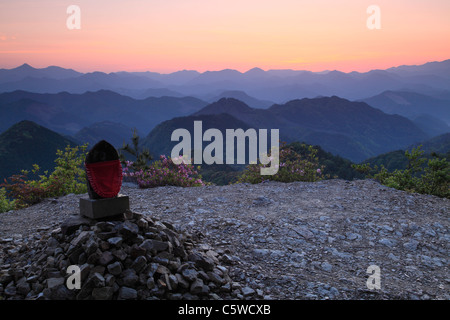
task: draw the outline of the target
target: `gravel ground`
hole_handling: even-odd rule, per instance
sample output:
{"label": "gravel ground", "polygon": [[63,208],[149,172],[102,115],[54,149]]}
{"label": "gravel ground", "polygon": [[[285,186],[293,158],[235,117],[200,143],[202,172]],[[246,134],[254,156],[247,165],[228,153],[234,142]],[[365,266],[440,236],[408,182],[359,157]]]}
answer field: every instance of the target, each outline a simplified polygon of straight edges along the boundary
{"label": "gravel ground", "polygon": [[[232,279],[248,290],[255,290],[247,296],[258,299],[450,299],[448,266],[449,248],[449,216],[450,200],[427,195],[411,194],[385,187],[372,180],[353,181],[329,180],[313,183],[296,182],[287,184],[272,182],[257,185],[241,184],[190,188],[168,187],[145,189],[123,186],[121,193],[130,196],[130,210],[174,224],[177,229],[198,235],[207,244],[223,255]],[[5,271],[7,251],[28,241],[37,241],[44,235],[59,227],[63,221],[79,212],[79,199],[88,195],[72,195],[54,199],[50,199],[26,209],[0,214],[0,267]],[[368,289],[367,282],[375,276],[368,272],[369,266],[378,266],[380,289]]]}

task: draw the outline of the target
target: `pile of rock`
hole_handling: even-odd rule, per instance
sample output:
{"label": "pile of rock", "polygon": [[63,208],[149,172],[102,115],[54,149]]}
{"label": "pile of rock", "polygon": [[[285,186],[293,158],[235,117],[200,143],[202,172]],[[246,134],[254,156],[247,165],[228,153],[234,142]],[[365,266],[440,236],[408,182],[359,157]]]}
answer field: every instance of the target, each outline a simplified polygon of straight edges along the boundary
{"label": "pile of rock", "polygon": [[[51,232],[47,231],[47,236],[31,245],[24,245],[6,252],[2,271],[0,271],[0,299],[222,299],[232,298],[233,284],[228,274],[228,269],[220,264],[226,254],[219,254],[207,245],[198,243],[198,238],[187,233],[178,232],[170,223],[159,221],[144,215],[128,211],[117,220],[99,221],[78,217],[70,219]],[[72,264],[79,267],[81,279],[81,289],[69,289],[67,285],[72,274],[67,270]]]}

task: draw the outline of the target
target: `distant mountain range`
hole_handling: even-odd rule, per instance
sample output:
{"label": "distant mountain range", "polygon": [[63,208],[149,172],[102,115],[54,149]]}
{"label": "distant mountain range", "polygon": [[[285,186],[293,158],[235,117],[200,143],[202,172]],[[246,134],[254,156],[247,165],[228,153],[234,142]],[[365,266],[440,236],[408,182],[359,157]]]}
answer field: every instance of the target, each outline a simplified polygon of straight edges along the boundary
{"label": "distant mountain range", "polygon": [[[354,102],[334,96],[330,97],[296,99],[283,104],[264,105],[262,100],[253,99],[244,93],[240,92],[222,93],[226,96],[233,95],[242,96],[253,103],[253,108],[241,101],[234,98],[222,98],[210,104],[197,98],[189,97],[151,97],[144,99],[136,99],[106,90],[81,94],[72,94],[65,92],[54,94],[43,94],[19,91],[0,94],[0,133],[21,120],[30,120],[82,143],[106,138],[119,147],[124,140],[128,141],[134,128],[144,136],[162,122],[178,117],[227,114],[253,128],[280,129],[281,138],[286,141],[304,141],[311,144],[319,145],[329,152],[357,162],[384,152],[406,147],[411,144],[439,134],[449,132],[449,127],[444,121],[449,109],[442,100],[405,92],[389,92],[358,102]],[[399,115],[401,111],[414,120],[409,120]],[[410,106],[415,113],[409,112],[405,105]],[[419,107],[422,102],[430,107]],[[378,105],[377,109],[367,104]],[[161,142],[170,140],[170,135],[168,140],[156,139]],[[391,103],[384,102],[391,98]],[[431,111],[435,116],[426,113]]]}
{"label": "distant mountain range", "polygon": [[[205,120],[207,128],[212,120],[217,124],[219,130],[225,123],[230,129],[239,126],[255,128],[280,129],[280,137],[287,142],[298,141],[303,141],[309,144],[320,145],[324,150],[351,160],[355,162],[359,162],[372,156],[385,152],[405,147],[411,144],[424,139],[428,136],[409,120],[398,115],[388,115],[362,102],[354,102],[337,97],[325,97],[323,98],[294,100],[282,105],[274,105],[267,109],[255,109],[238,100],[231,98],[224,98],[205,107],[191,116],[178,118],[166,121],[154,128],[146,138],[146,146],[155,152],[168,152],[172,145],[163,143],[169,141],[173,128],[186,128],[191,132],[194,120]],[[209,115],[215,118],[204,118]]]}
{"label": "distant mountain range", "polygon": [[88,92],[81,94],[72,94],[65,92],[54,94],[43,94],[20,91],[0,94],[0,132],[5,130],[12,125],[22,120],[30,120],[60,133],[72,135],[84,128],[99,122],[107,121],[119,123],[130,128],[135,128],[139,131],[147,133],[155,126],[161,122],[177,116],[188,115],[206,106],[207,102],[191,97],[151,97],[139,100],[110,91],[102,90],[95,92]]}
{"label": "distant mountain range", "polygon": [[27,78],[39,78],[60,80],[78,77],[84,74],[71,69],[66,69],[59,67],[55,66],[51,66],[44,68],[38,69],[31,66],[26,63],[16,68],[10,69],[0,69],[0,83],[7,83],[19,81],[23,80]]}
{"label": "distant mountain range", "polygon": [[444,126],[447,125],[446,132],[449,130],[450,120],[450,100],[440,99],[426,95],[413,92],[397,91],[391,91],[389,90],[372,97],[364,99],[362,101],[389,114],[398,114],[413,119],[425,115],[438,119],[444,122]]}
{"label": "distant mountain range", "polygon": [[105,138],[118,147],[130,139],[132,129],[137,129],[149,149],[156,153],[166,153],[171,150],[170,133],[176,128],[191,128],[194,119],[204,119],[204,127],[229,128],[257,128],[280,129],[281,139],[288,142],[299,141],[321,146],[324,150],[356,162],[394,150],[403,149],[413,144],[450,131],[450,60],[414,66],[401,66],[389,69],[347,73],[336,71],[313,72],[301,70],[264,70],[256,68],[243,72],[230,69],[201,72],[184,70],[167,74],[152,72],[96,72],[84,73],[55,66],[38,69],[27,64],[11,69],[0,69],[0,133],[23,120],[32,121],[79,143],[92,143]]}
{"label": "distant mountain range", "polygon": [[40,69],[34,68],[27,64],[11,69],[0,69],[0,92],[22,90],[40,93],[57,93],[65,91],[71,93],[83,93],[87,91],[110,90],[139,99],[145,98],[149,95],[158,97],[162,95],[181,96],[193,96],[205,100],[216,96],[225,91],[242,91],[250,96],[260,100],[282,103],[298,98],[336,95],[351,100],[362,99],[373,96],[387,90],[416,92],[433,96],[442,95],[442,91],[448,91],[450,87],[450,59],[439,62],[432,62],[417,66],[401,66],[384,70],[372,70],[368,72],[352,72],[346,73],[338,71],[314,72],[299,70],[264,70],[257,68],[244,72],[228,69],[217,71],[208,71],[201,73],[189,69],[168,74],[152,72],[119,72],[107,73],[99,72],[83,73],[54,66]]}
{"label": "distant mountain range", "polygon": [[[129,143],[133,133],[133,129],[120,123],[106,121],[97,122],[89,126],[85,127],[69,138],[75,141],[80,145],[88,143],[90,147],[94,146],[98,142],[102,140],[106,140],[118,149],[122,147],[124,143]],[[137,132],[138,136],[141,133]]]}
{"label": "distant mountain range", "polygon": [[243,91],[234,90],[232,91],[225,91],[217,95],[215,95],[211,98],[206,100],[211,103],[215,102],[221,99],[222,98],[233,98],[241,101],[253,108],[267,108],[275,104],[274,102],[266,100],[260,100],[250,96]]}
{"label": "distant mountain range", "polygon": [[0,92],[8,92],[17,90],[21,90],[39,93],[57,93],[61,92],[78,93],[80,94],[88,91],[111,90],[118,92],[129,89],[133,92],[138,89],[143,91],[152,88],[157,88],[163,86],[160,82],[144,77],[127,73],[112,73],[108,74],[101,72],[95,72],[83,74],[70,69],[65,69],[58,67],[51,67],[40,69],[34,68],[27,64],[21,66],[13,69],[0,69]]}

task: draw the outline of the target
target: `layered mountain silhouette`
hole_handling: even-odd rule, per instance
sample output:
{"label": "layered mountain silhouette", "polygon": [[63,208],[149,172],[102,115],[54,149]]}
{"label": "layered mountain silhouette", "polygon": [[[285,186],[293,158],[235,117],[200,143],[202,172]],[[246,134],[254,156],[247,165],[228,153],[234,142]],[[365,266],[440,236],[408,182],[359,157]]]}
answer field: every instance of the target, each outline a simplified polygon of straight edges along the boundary
{"label": "layered mountain silhouette", "polygon": [[[282,105],[274,105],[267,109],[255,109],[238,100],[231,98],[224,98],[205,107],[191,116],[166,121],[154,128],[147,138],[146,146],[153,150],[161,150],[154,142],[169,141],[173,128],[189,128],[195,119],[200,119],[207,115],[214,115],[218,118],[224,118],[223,123],[242,121],[250,128],[256,128],[279,129],[281,138],[288,142],[295,141],[303,141],[307,143],[321,146],[324,150],[351,160],[355,162],[359,162],[372,156],[385,152],[406,147],[411,144],[424,139],[428,136],[409,120],[399,115],[389,115],[362,102],[352,102],[348,100],[333,96],[313,99],[294,100]],[[224,114],[231,116],[225,118]]]}
{"label": "layered mountain silhouette", "polygon": [[101,122],[97,122],[89,126],[85,127],[73,135],[71,139],[75,141],[81,145],[87,143],[92,147],[98,142],[102,140],[106,140],[110,143],[115,147],[118,148],[122,147],[124,142],[128,142],[132,136],[133,132],[133,128],[123,125],[124,124],[108,121],[103,121]]}
{"label": "layered mountain silhouette", "polygon": [[164,91],[170,95],[195,96],[205,101],[225,91],[243,91],[248,95],[257,99],[282,103],[304,97],[330,96],[334,95],[353,100],[371,97],[388,90],[401,91],[411,91],[424,94],[437,94],[450,88],[450,59],[439,62],[432,62],[417,66],[401,66],[384,70],[372,70],[368,72],[352,72],[346,73],[335,70],[331,71],[315,72],[296,70],[263,70],[256,67],[246,72],[228,69],[217,71],[208,71],[201,73],[191,70],[186,70],[165,74],[154,72],[115,72],[109,73],[99,72],[81,73],[73,70],[56,67],[37,69],[26,64],[12,69],[0,69],[0,92],[22,90],[40,93],[58,93],[64,91],[71,93],[83,93],[87,91],[110,90],[140,99],[152,94],[159,97]]}
{"label": "layered mountain silhouette", "polygon": [[83,93],[87,91],[110,90],[115,90],[117,91],[129,89],[134,91],[138,89],[143,90],[150,88],[157,88],[161,87],[161,83],[155,80],[125,72],[121,73],[114,73],[94,72],[83,74],[69,69],[65,69],[57,67],[51,67],[40,69],[33,68],[27,64],[25,64],[17,68],[8,70],[0,69],[0,92],[6,92],[18,90],[22,90],[40,93],[56,93],[65,91],[72,93]]}
{"label": "layered mountain silhouette", "polygon": [[61,133],[72,135],[84,128],[97,122],[108,121],[119,123],[128,127],[135,128],[141,132],[148,132],[155,126],[163,121],[177,116],[188,115],[207,105],[204,101],[191,97],[162,97],[158,98],[154,97],[138,100],[108,90],[102,90],[95,92],[88,92],[81,94],[72,94],[65,92],[54,94],[42,94],[20,91],[0,94],[0,132],[21,120],[30,120]]}
{"label": "layered mountain silhouette", "polygon": [[231,90],[229,91],[225,91],[217,95],[215,95],[210,99],[207,100],[212,103],[213,102],[220,100],[222,98],[233,98],[241,101],[253,108],[267,108],[275,104],[274,102],[265,100],[260,100],[250,96],[243,91],[235,90]]}
{"label": "layered mountain silhouette", "polygon": [[413,92],[401,91],[393,91],[389,90],[375,96],[361,100],[372,106],[379,109],[388,114],[398,114],[413,119],[423,115],[432,116],[443,121],[448,125],[450,125],[450,101],[448,100],[440,99],[426,95]]}
{"label": "layered mountain silhouette", "polygon": [[[188,130],[191,136],[191,140],[192,150],[194,146],[194,121],[202,121],[202,128],[203,132],[212,128],[221,130],[224,140],[225,138],[226,129],[241,129],[246,130],[250,128],[248,124],[236,118],[229,114],[222,113],[220,114],[196,115],[183,117],[179,117],[163,122],[154,128],[145,138],[142,143],[144,147],[149,148],[150,151],[154,156],[165,155],[170,157],[173,147],[179,143],[179,141],[171,141],[171,137],[174,130],[182,128]],[[202,145],[206,146],[207,142]],[[224,153],[222,158],[225,159]]]}
{"label": "layered mountain silhouette", "polygon": [[10,69],[0,69],[0,83],[7,83],[24,80],[24,79],[29,78],[54,79],[59,80],[79,77],[84,74],[71,69],[66,69],[59,67],[55,66],[51,66],[44,68],[40,69],[34,68],[26,63],[16,68]]}
{"label": "layered mountain silhouette", "polygon": [[415,125],[419,127],[423,131],[431,137],[437,136],[443,134],[450,132],[450,126],[444,121],[433,116],[429,114],[422,114],[412,119]]}
{"label": "layered mountain silhouette", "polygon": [[244,72],[230,69],[201,72],[186,70],[165,74],[154,72],[94,72],[84,73],[55,66],[38,69],[27,64],[11,69],[0,69],[0,133],[21,121],[29,120],[82,143],[106,138],[117,146],[131,137],[131,129],[137,129],[145,139],[146,145],[155,153],[167,153],[171,149],[170,134],[176,128],[191,128],[194,119],[204,119],[204,127],[229,128],[256,128],[279,129],[282,141],[300,141],[321,146],[325,151],[359,162],[382,153],[405,148],[415,143],[449,131],[450,119],[450,59],[416,66],[401,66],[384,70],[345,73],[336,70],[319,72],[299,70],[265,70],[254,68]]}

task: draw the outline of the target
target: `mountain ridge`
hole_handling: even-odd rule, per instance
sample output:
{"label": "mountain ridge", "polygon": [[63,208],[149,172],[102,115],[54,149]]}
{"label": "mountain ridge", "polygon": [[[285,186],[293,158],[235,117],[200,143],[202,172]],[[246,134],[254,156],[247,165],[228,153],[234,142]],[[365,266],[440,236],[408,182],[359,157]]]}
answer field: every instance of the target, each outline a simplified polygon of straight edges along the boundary
{"label": "mountain ridge", "polygon": [[427,95],[415,92],[387,90],[377,95],[367,98],[361,100],[374,107],[390,114],[394,114],[396,113],[412,119],[423,114],[428,114],[443,120],[450,126],[450,101],[437,98]]}
{"label": "mountain ridge", "polygon": [[[282,105],[276,104],[267,109],[254,109],[242,102],[232,98],[224,98],[203,108],[191,116],[218,115],[226,113],[242,121],[252,128],[279,129],[281,138],[288,142],[301,141],[315,145],[320,145],[325,150],[357,162],[374,155],[406,146],[426,138],[425,134],[409,120],[398,115],[387,115],[378,109],[371,107],[363,102],[354,102],[334,96],[314,99],[307,98],[294,100]],[[168,139],[169,132],[159,132],[159,140]],[[157,132],[152,131],[149,136]]]}
{"label": "mountain ridge", "polygon": [[13,125],[0,135],[0,168],[0,181],[14,174],[18,174],[23,170],[31,170],[33,164],[38,164],[41,168],[41,174],[46,170],[50,170],[54,168],[54,161],[57,149],[64,150],[67,145],[76,146],[75,142],[31,121],[25,120]]}
{"label": "mountain ridge", "polygon": [[[53,130],[66,134],[74,134],[83,128],[97,122],[106,121],[119,122],[131,128],[136,128],[141,132],[148,132],[160,122],[174,117],[192,113],[207,105],[205,101],[192,97],[150,97],[143,99],[135,99],[109,90],[89,91],[82,94],[74,94],[66,92],[61,92],[57,94],[42,94],[18,90],[12,92],[0,94],[0,131],[5,130],[10,126],[21,120],[32,120],[48,127]],[[40,104],[42,109],[47,109],[53,112],[30,114],[30,109],[33,104]],[[19,104],[16,108],[11,104]]]}
{"label": "mountain ridge", "polygon": [[[408,89],[423,93],[432,90],[447,90],[450,86],[450,59],[418,65],[393,67],[383,70],[376,69],[365,72],[344,72],[336,70],[325,72],[313,72],[305,70],[269,70],[265,71],[257,67],[244,72],[232,69],[198,72],[194,70],[185,70],[164,74],[150,71],[142,72],[129,72],[123,71],[106,73],[98,71],[82,73],[73,70],[56,67],[60,71],[68,75],[73,73],[73,77],[64,76],[58,80],[51,78],[52,74],[49,70],[32,68],[29,64],[27,68],[0,69],[0,92],[13,91],[19,89],[42,93],[46,92],[57,93],[61,91],[67,91],[73,93],[82,93],[88,90],[97,90],[104,89],[125,92],[134,97],[142,97],[145,90],[162,88],[185,95],[196,96],[203,99],[217,91],[240,90],[260,100],[266,100],[281,103],[300,97],[314,97],[320,95],[330,96],[335,95],[354,100],[373,96],[387,90],[403,90]],[[22,76],[16,75],[21,69],[26,69]],[[8,75],[16,73],[14,77]]]}

